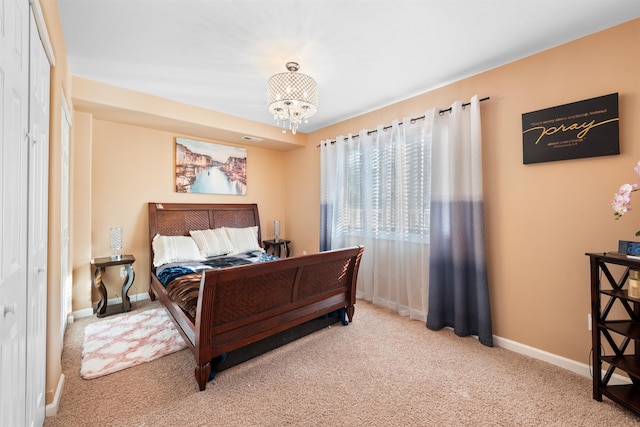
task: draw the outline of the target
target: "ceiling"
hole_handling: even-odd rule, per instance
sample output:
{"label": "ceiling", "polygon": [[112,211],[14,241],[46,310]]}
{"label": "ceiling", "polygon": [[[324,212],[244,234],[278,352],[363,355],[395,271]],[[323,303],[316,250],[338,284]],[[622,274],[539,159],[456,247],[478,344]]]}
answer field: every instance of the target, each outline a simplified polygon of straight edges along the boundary
{"label": "ceiling", "polygon": [[319,86],[318,113],[299,129],[306,133],[379,108],[638,17],[640,13],[639,0],[255,0],[57,0],[72,75],[190,104],[258,122],[276,125],[266,106],[266,82],[271,75],[286,71],[285,62],[294,61],[300,63],[300,71],[314,78]]}

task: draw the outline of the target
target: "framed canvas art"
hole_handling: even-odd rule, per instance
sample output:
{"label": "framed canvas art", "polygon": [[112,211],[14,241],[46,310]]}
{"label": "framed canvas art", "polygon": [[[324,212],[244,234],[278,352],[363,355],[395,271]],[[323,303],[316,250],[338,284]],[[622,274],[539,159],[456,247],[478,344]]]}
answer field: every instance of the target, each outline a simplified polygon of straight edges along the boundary
{"label": "framed canvas art", "polygon": [[246,187],[247,183],[246,174],[246,149],[242,148],[176,137],[175,184],[176,192],[189,193],[223,194],[228,195],[246,195]]}
{"label": "framed canvas art", "polygon": [[522,114],[523,144],[523,163],[525,164],[620,154],[619,141],[618,93],[607,95]]}

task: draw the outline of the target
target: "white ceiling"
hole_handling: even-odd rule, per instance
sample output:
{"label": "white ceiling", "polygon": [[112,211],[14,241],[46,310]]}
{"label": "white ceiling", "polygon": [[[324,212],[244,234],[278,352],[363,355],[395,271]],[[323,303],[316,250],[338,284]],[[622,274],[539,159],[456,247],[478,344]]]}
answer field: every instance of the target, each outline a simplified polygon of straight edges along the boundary
{"label": "white ceiling", "polygon": [[390,104],[635,18],[640,16],[640,0],[274,0],[57,0],[72,74],[78,76],[198,106],[251,120],[276,125],[266,106],[266,82],[271,75],[285,71],[285,62],[296,61],[301,65],[300,72],[310,75],[319,83],[319,112],[299,129],[306,133]]}

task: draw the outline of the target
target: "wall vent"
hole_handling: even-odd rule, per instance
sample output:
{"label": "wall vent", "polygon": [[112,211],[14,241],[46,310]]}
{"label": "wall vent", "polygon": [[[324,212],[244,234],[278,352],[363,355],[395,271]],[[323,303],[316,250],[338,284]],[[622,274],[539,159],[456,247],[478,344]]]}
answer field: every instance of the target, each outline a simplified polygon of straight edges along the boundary
{"label": "wall vent", "polygon": [[262,141],[262,138],[255,137],[251,136],[245,136],[247,135],[243,136],[242,135],[242,139],[255,142],[258,142]]}

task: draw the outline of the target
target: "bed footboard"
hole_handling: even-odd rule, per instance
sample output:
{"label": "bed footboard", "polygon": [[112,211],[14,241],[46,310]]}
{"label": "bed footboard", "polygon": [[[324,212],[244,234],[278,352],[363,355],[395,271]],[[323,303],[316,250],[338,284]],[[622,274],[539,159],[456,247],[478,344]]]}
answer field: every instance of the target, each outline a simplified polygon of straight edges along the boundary
{"label": "bed footboard", "polygon": [[227,269],[207,271],[201,284],[196,317],[194,354],[196,361],[195,377],[200,390],[204,390],[211,373],[211,359],[311,320],[338,310],[343,310],[349,320],[343,319],[345,325],[353,320],[355,308],[356,280],[363,248],[358,246],[350,248]]}

